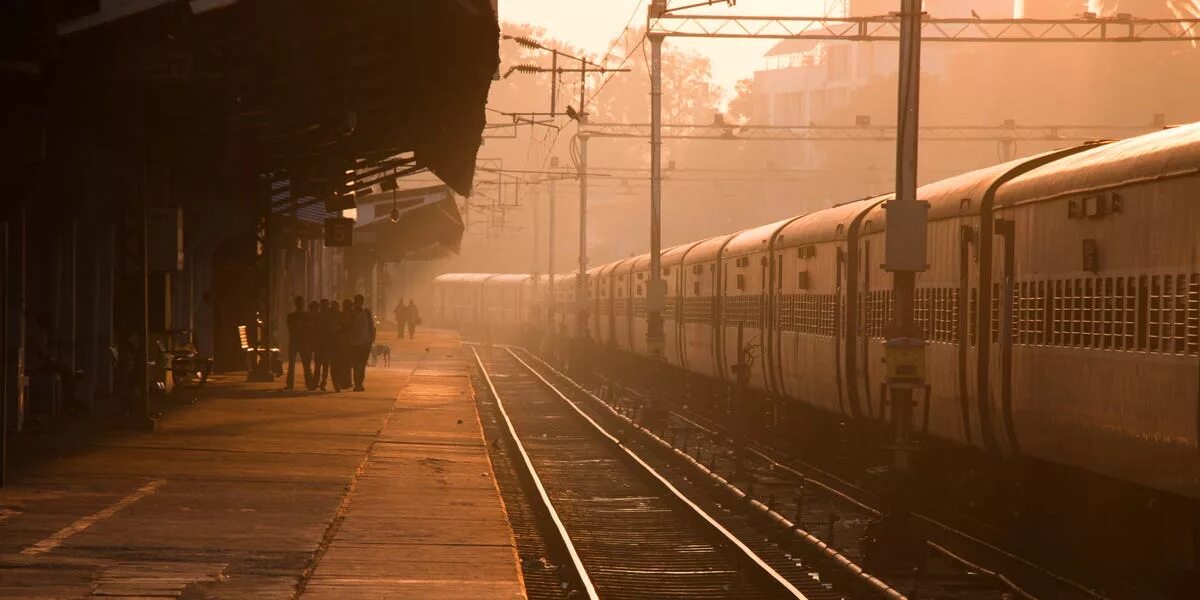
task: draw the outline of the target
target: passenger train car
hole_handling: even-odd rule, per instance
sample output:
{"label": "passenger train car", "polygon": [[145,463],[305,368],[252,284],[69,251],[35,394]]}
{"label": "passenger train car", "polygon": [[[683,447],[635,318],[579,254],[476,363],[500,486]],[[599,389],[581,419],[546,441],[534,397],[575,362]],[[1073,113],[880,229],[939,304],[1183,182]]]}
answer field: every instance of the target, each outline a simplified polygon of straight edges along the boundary
{"label": "passenger train car", "polygon": [[[918,197],[928,203],[928,270],[917,277],[916,316],[927,341],[928,413],[919,424],[928,435],[999,456],[1027,456],[1200,500],[1200,123],[1110,143],[1090,143],[985,168],[920,187]],[[892,309],[891,275],[882,270],[887,194],[742,231],[668,248],[662,254],[662,274],[667,283],[665,359],[674,366],[721,380],[733,380],[739,329],[744,346],[755,349],[751,386],[765,393],[852,419],[880,419],[884,370],[881,340]],[[439,322],[469,328],[545,323],[545,284],[524,276],[443,275],[437,279]],[[605,346],[644,355],[649,254],[598,266],[588,272],[590,336]],[[570,330],[575,288],[573,274],[556,280],[556,328]]]}

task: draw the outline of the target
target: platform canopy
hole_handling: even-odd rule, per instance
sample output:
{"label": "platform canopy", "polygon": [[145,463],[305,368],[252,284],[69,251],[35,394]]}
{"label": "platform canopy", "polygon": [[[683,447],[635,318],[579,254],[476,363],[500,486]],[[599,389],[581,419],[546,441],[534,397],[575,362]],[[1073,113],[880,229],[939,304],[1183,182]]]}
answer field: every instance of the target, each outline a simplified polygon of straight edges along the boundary
{"label": "platform canopy", "polygon": [[357,211],[356,237],[365,238],[372,244],[376,258],[383,262],[400,262],[406,259],[426,259],[439,257],[458,252],[464,230],[464,224],[453,193],[448,186],[435,186],[424,188],[377,194],[360,198]]}
{"label": "platform canopy", "polygon": [[458,194],[469,195],[484,122],[488,89],[498,66],[498,21],[491,0],[66,0],[54,2],[18,2],[1,9],[0,86],[11,91],[0,103],[20,131],[26,147],[7,150],[0,171],[45,154],[38,146],[49,140],[102,138],[144,147],[151,161],[190,166],[192,183],[205,178],[225,195],[233,184],[242,196],[246,180],[265,179],[276,204],[289,208],[334,200],[359,187],[419,170],[430,170]]}

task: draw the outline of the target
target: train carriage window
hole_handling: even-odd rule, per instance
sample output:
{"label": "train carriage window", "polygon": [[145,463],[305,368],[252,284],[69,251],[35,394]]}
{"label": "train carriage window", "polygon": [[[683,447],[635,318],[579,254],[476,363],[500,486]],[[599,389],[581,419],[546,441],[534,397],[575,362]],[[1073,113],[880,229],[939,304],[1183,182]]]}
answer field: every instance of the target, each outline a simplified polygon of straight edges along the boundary
{"label": "train carriage window", "polygon": [[1176,327],[1176,300],[1177,294],[1176,277],[1172,275],[1165,275],[1161,278],[1163,282],[1161,299],[1160,342],[1160,351],[1166,353],[1174,353],[1176,349],[1175,331]]}
{"label": "train carriage window", "polygon": [[1096,300],[1092,277],[1083,280],[1083,299],[1081,318],[1080,318],[1083,332],[1082,339],[1082,346],[1086,348],[1095,347],[1094,338],[1096,319],[1095,314]]}
{"label": "train carriage window", "polygon": [[958,327],[960,316],[960,304],[961,300],[960,295],[960,290],[957,288],[950,288],[950,295],[951,309],[948,317],[947,328],[949,332],[949,342],[958,344],[961,333]]}
{"label": "train carriage window", "polygon": [[1027,298],[1028,288],[1028,282],[1020,282],[1013,285],[1013,291],[1012,306],[1015,307],[1012,311],[1011,322],[1011,336],[1014,344],[1022,344],[1027,342],[1027,332],[1026,321],[1028,317],[1028,302]]}
{"label": "train carriage window", "polygon": [[1050,282],[1043,280],[1037,281],[1037,292],[1038,298],[1035,317],[1037,329],[1037,334],[1035,343],[1039,345],[1046,345],[1049,332],[1049,299],[1048,294],[1051,288]]}
{"label": "train carriage window", "polygon": [[1074,284],[1074,280],[1068,279],[1063,282],[1062,320],[1061,325],[1062,336],[1061,345],[1069,347],[1075,344],[1074,338],[1075,334]]}
{"label": "train carriage window", "polygon": [[1081,347],[1085,344],[1084,329],[1084,322],[1086,317],[1085,308],[1085,299],[1083,279],[1076,279],[1072,281],[1072,290],[1071,294],[1072,302],[1072,345],[1076,347]]}
{"label": "train carriage window", "polygon": [[1137,300],[1137,309],[1136,346],[1137,350],[1142,351],[1148,350],[1149,346],[1149,292],[1148,277],[1144,276],[1138,277]]}
{"label": "train carriage window", "polygon": [[927,294],[928,290],[923,288],[915,290],[914,305],[914,310],[915,324],[920,328],[923,333],[923,337],[927,339],[931,336],[928,325],[927,310],[928,299]]}
{"label": "train carriage window", "polygon": [[1103,340],[1102,347],[1106,349],[1112,349],[1116,347],[1117,325],[1117,314],[1115,310],[1116,297],[1115,293],[1114,282],[1112,278],[1104,278],[1100,280],[1103,284],[1102,302],[1103,304]]}
{"label": "train carriage window", "polygon": [[1051,318],[1050,319],[1050,335],[1051,337],[1050,344],[1058,346],[1064,345],[1065,341],[1064,328],[1065,317],[1064,312],[1064,289],[1062,280],[1058,280],[1053,282]]}
{"label": "train carriage window", "polygon": [[1187,276],[1183,274],[1178,274],[1175,279],[1174,316],[1174,352],[1178,354],[1188,354],[1188,305],[1189,289]]}
{"label": "train carriage window", "polygon": [[1187,289],[1186,308],[1187,312],[1186,321],[1186,353],[1193,356],[1200,354],[1200,274],[1191,274]]}
{"label": "train carriage window", "polygon": [[978,290],[974,288],[970,290],[968,313],[968,326],[969,342],[972,346],[977,345],[978,325]]}
{"label": "train carriage window", "polygon": [[1148,311],[1148,344],[1147,349],[1152,352],[1158,352],[1162,349],[1160,343],[1162,331],[1162,296],[1161,277],[1153,274],[1150,278],[1150,283]]}
{"label": "train carriage window", "polygon": [[1118,307],[1121,313],[1121,334],[1122,338],[1119,347],[1124,350],[1131,350],[1135,349],[1137,317],[1136,308],[1137,304],[1136,291],[1136,279],[1132,277],[1119,277],[1117,281],[1117,294],[1120,299]]}
{"label": "train carriage window", "polygon": [[990,321],[991,339],[992,343],[998,343],[1000,332],[999,324],[1000,302],[1001,290],[999,284],[993,284],[990,311]]}

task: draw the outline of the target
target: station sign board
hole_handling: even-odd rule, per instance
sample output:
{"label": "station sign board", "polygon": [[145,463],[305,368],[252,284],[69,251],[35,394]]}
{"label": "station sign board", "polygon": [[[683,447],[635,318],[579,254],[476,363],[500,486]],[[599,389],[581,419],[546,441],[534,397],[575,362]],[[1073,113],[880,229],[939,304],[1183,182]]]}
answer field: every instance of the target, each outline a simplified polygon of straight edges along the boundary
{"label": "station sign board", "polygon": [[325,220],[324,243],[326,247],[349,247],[353,245],[354,235],[355,219],[340,217],[334,218],[329,218]]}

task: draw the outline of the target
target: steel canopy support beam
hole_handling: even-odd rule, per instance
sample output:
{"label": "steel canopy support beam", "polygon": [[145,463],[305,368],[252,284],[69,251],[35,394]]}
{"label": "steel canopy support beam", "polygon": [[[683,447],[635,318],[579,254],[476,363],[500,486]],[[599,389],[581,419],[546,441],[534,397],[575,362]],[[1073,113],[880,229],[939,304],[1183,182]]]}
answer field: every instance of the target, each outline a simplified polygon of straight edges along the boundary
{"label": "steel canopy support beam", "polygon": [[[897,141],[897,130],[893,125],[833,126],[816,125],[808,126],[774,126],[691,124],[663,124],[661,128],[663,138],[742,141],[887,142]],[[919,140],[926,142],[1050,142],[1121,138],[1150,132],[1160,128],[1161,124],[1149,123],[1145,125],[1025,125],[1007,124],[992,126],[928,126],[919,128]],[[589,123],[580,131],[596,138],[650,138],[652,125],[643,123]]]}
{"label": "steel canopy support beam", "polygon": [[[919,26],[923,42],[1131,42],[1200,41],[1200,19],[1142,19],[1126,15],[1116,17],[1059,19],[955,19],[924,18]],[[685,15],[666,13],[650,17],[648,33],[678,37],[692,37],[738,39],[793,39],[896,42],[901,39],[901,19],[894,15],[843,18],[762,16],[729,17],[710,15]]]}

